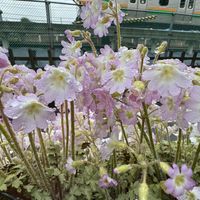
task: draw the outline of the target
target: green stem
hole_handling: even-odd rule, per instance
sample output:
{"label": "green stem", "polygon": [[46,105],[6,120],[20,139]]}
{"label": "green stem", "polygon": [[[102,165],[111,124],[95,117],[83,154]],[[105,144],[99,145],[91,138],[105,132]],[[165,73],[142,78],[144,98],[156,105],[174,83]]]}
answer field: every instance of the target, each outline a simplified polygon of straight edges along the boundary
{"label": "green stem", "polygon": [[50,191],[48,187],[49,184],[43,171],[42,166],[40,162],[40,160],[38,156],[36,147],[35,146],[34,140],[32,134],[33,133],[29,133],[28,135],[30,143],[33,153],[35,157],[36,162],[38,167],[41,178],[42,178],[43,184],[46,190],[47,191],[51,192],[51,188]]}
{"label": "green stem", "polygon": [[145,118],[146,120],[145,119],[146,123],[148,132],[149,138],[151,149],[155,159],[157,159],[157,155],[155,149],[153,137],[153,135],[150,122],[148,114],[146,105],[143,103],[143,106]]}
{"label": "green stem", "polygon": [[7,158],[10,163],[12,163],[12,160],[10,154],[7,150],[7,149],[3,143],[2,145],[3,141],[2,136],[0,133],[1,147]]}
{"label": "green stem", "polygon": [[144,132],[145,118],[142,118],[141,132],[140,143],[141,144],[142,144],[144,135],[145,133]]}
{"label": "green stem", "polygon": [[[144,131],[143,129],[143,135],[147,144],[151,150],[151,146],[148,138],[145,132]],[[137,123],[137,124],[141,132],[142,132],[142,126],[140,122]],[[145,119],[144,117],[144,121],[145,123]]]}
{"label": "green stem", "polygon": [[[10,146],[15,148],[12,149],[17,151],[16,152],[20,157],[24,163],[26,167],[27,171],[35,183],[39,186],[41,185],[38,182],[37,177],[34,170],[30,164],[29,163],[20,147],[15,135],[15,133],[12,128],[7,117],[6,116],[3,111],[3,106],[1,100],[0,103],[0,111],[4,122],[9,133],[12,140],[11,145],[13,141],[13,145]],[[4,128],[2,124],[0,124],[2,132],[7,132]]]}
{"label": "green stem", "polygon": [[192,165],[192,170],[194,171],[199,157],[200,151],[200,141],[196,151]]}
{"label": "green stem", "polygon": [[142,57],[141,60],[140,71],[139,80],[143,79],[142,78],[143,68],[144,61],[144,57]]}
{"label": "green stem", "polygon": [[120,124],[123,136],[124,136],[125,141],[127,145],[128,147],[129,145],[129,144],[127,136],[125,132],[125,130],[121,120],[120,119]]}
{"label": "green stem", "polygon": [[121,46],[121,33],[119,20],[118,15],[118,9],[117,0],[115,0],[116,9],[115,10],[116,25],[117,37],[117,48],[118,50]]}
{"label": "green stem", "polygon": [[[143,104],[143,108],[146,121],[147,128],[150,142],[151,150],[153,154],[154,158],[155,159],[157,160],[158,159],[155,148],[154,144],[153,135],[150,122],[148,114],[147,107],[144,102]],[[156,166],[155,164],[155,169],[158,179],[161,179],[159,168],[158,163]]]}
{"label": "green stem", "polygon": [[72,159],[75,160],[75,118],[74,107],[74,103],[72,100],[70,103],[71,108],[70,112],[71,110],[71,147],[72,155]]}
{"label": "green stem", "polygon": [[63,109],[64,105],[62,103],[61,108],[61,125],[62,135],[62,139],[63,153],[63,159],[65,160],[66,151],[65,146],[65,135],[64,120],[64,107]]}
{"label": "green stem", "polygon": [[66,158],[68,158],[69,144],[69,120],[68,115],[69,117],[68,104],[68,103],[65,99],[65,116],[66,130]]}
{"label": "green stem", "polygon": [[153,64],[155,64],[156,63],[158,59],[160,54],[156,54],[154,60],[153,59]]}
{"label": "green stem", "polygon": [[49,163],[47,155],[46,149],[42,135],[41,130],[42,129],[37,128],[37,132],[39,139],[42,152],[45,159],[45,163],[47,167],[49,167]]}
{"label": "green stem", "polygon": [[182,131],[179,127],[179,132],[177,144],[177,149],[175,159],[175,163],[177,163],[179,158],[181,147],[181,141],[182,135]]}

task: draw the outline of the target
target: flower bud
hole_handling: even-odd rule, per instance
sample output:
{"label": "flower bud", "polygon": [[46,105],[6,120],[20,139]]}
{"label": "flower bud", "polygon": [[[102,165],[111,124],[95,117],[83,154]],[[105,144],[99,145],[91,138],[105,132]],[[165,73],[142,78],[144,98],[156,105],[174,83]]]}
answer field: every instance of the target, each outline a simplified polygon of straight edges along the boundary
{"label": "flower bud", "polygon": [[167,174],[169,169],[170,169],[170,167],[167,163],[163,162],[158,163],[160,164],[160,168],[161,168],[163,172]]}
{"label": "flower bud", "polygon": [[0,91],[3,92],[9,93],[13,92],[13,89],[9,87],[2,85],[0,87]]}
{"label": "flower bud", "polygon": [[103,16],[102,23],[104,24],[108,23],[110,21],[110,17],[108,16],[104,17]]}
{"label": "flower bud", "polygon": [[19,78],[15,77],[11,79],[10,79],[9,83],[12,84],[16,84],[19,80]]}
{"label": "flower bud", "polygon": [[108,3],[107,2],[103,2],[102,7],[102,9],[103,11],[107,9],[108,7]]}
{"label": "flower bud", "polygon": [[196,80],[192,80],[192,84],[195,85],[200,86],[200,82]]}
{"label": "flower bud", "polygon": [[149,189],[147,184],[145,183],[141,183],[139,187],[139,200],[148,200],[148,193]]}
{"label": "flower bud", "polygon": [[194,74],[198,76],[200,76],[200,71],[196,71]]}
{"label": "flower bud", "polygon": [[148,48],[146,47],[145,46],[142,50],[141,55],[143,59],[146,55],[148,51]]}
{"label": "flower bud", "polygon": [[160,46],[156,49],[155,53],[157,54],[161,54],[164,53],[168,44],[167,41],[163,41]]}
{"label": "flower bud", "polygon": [[119,174],[124,173],[131,169],[131,165],[120,165],[122,166],[116,167],[113,171],[114,173]]}
{"label": "flower bud", "polygon": [[137,48],[140,52],[141,54],[144,47],[144,45],[143,44],[139,44],[138,43]]}
{"label": "flower bud", "polygon": [[71,35],[75,37],[79,37],[81,33],[81,31],[79,30],[73,30],[75,31],[70,31]]}
{"label": "flower bud", "polygon": [[81,41],[77,41],[75,45],[75,48],[81,48],[82,46],[82,42]]}
{"label": "flower bud", "polygon": [[17,74],[19,71],[19,70],[13,67],[9,67],[11,68],[6,69],[7,71],[13,74]]}

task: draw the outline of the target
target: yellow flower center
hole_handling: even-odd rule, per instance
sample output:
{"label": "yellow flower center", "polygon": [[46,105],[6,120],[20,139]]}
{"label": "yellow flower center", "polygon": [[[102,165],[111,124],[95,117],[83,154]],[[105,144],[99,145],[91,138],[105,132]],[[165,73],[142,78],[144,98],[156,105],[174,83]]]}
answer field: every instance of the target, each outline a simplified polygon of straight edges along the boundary
{"label": "yellow flower center", "polygon": [[51,78],[51,82],[54,86],[59,87],[64,87],[66,84],[66,73],[62,72],[58,70],[54,70],[52,75]]}
{"label": "yellow flower center", "polygon": [[179,175],[177,176],[176,176],[175,180],[175,184],[178,186],[180,186],[184,184],[185,179],[184,175]]}
{"label": "yellow flower center", "polygon": [[113,72],[113,77],[114,81],[118,82],[122,82],[124,78],[124,70],[120,69],[118,69]]}
{"label": "yellow flower center", "polygon": [[130,119],[133,117],[133,113],[131,111],[127,111],[126,114],[127,118]]}
{"label": "yellow flower center", "polygon": [[43,106],[41,103],[37,102],[33,102],[35,101],[31,102],[27,105],[26,104],[25,109],[28,115],[33,115],[40,112]]}
{"label": "yellow flower center", "polygon": [[170,79],[174,77],[175,70],[173,66],[169,65],[165,65],[167,66],[163,66],[161,70],[161,76],[162,78],[168,80],[166,79]]}

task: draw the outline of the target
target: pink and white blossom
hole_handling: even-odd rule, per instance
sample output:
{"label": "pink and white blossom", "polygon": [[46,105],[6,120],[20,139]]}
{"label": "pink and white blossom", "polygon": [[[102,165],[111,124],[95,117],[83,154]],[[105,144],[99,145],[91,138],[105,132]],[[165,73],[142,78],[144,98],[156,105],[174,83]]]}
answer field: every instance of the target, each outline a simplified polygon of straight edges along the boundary
{"label": "pink and white blossom", "polygon": [[65,100],[72,101],[76,99],[77,93],[79,93],[82,89],[82,85],[77,81],[73,75],[68,72],[65,68],[61,67],[56,68],[56,67],[49,66],[40,80],[37,80],[35,84],[38,90],[42,92],[45,100],[48,103],[55,101],[56,105],[58,105],[62,104]]}
{"label": "pink and white blossom", "polygon": [[48,127],[48,123],[46,122],[54,120],[55,114],[54,115],[54,110],[48,107],[41,103],[36,95],[32,94],[31,94],[27,96],[22,96],[22,95],[15,97],[17,98],[10,99],[5,106],[4,111],[7,117],[11,118],[12,120],[13,127],[18,131],[23,130],[24,133],[29,133],[35,129],[38,128],[44,129]]}

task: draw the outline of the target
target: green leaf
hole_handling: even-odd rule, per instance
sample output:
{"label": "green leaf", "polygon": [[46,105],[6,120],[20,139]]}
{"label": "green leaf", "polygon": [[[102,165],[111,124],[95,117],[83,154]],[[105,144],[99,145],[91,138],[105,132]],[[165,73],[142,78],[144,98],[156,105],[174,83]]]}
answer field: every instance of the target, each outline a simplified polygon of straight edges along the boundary
{"label": "green leaf", "polygon": [[0,184],[0,191],[6,191],[7,189],[7,185],[6,184],[2,184],[1,186]]}
{"label": "green leaf", "polygon": [[34,186],[31,185],[27,185],[23,187],[28,191],[26,192],[30,193],[31,192],[34,187]]}
{"label": "green leaf", "polygon": [[17,190],[20,186],[21,185],[24,183],[18,179],[14,180],[12,183],[12,187],[16,188]]}
{"label": "green leaf", "polygon": [[55,168],[53,174],[55,176],[59,176],[61,173],[61,171],[57,168]]}

